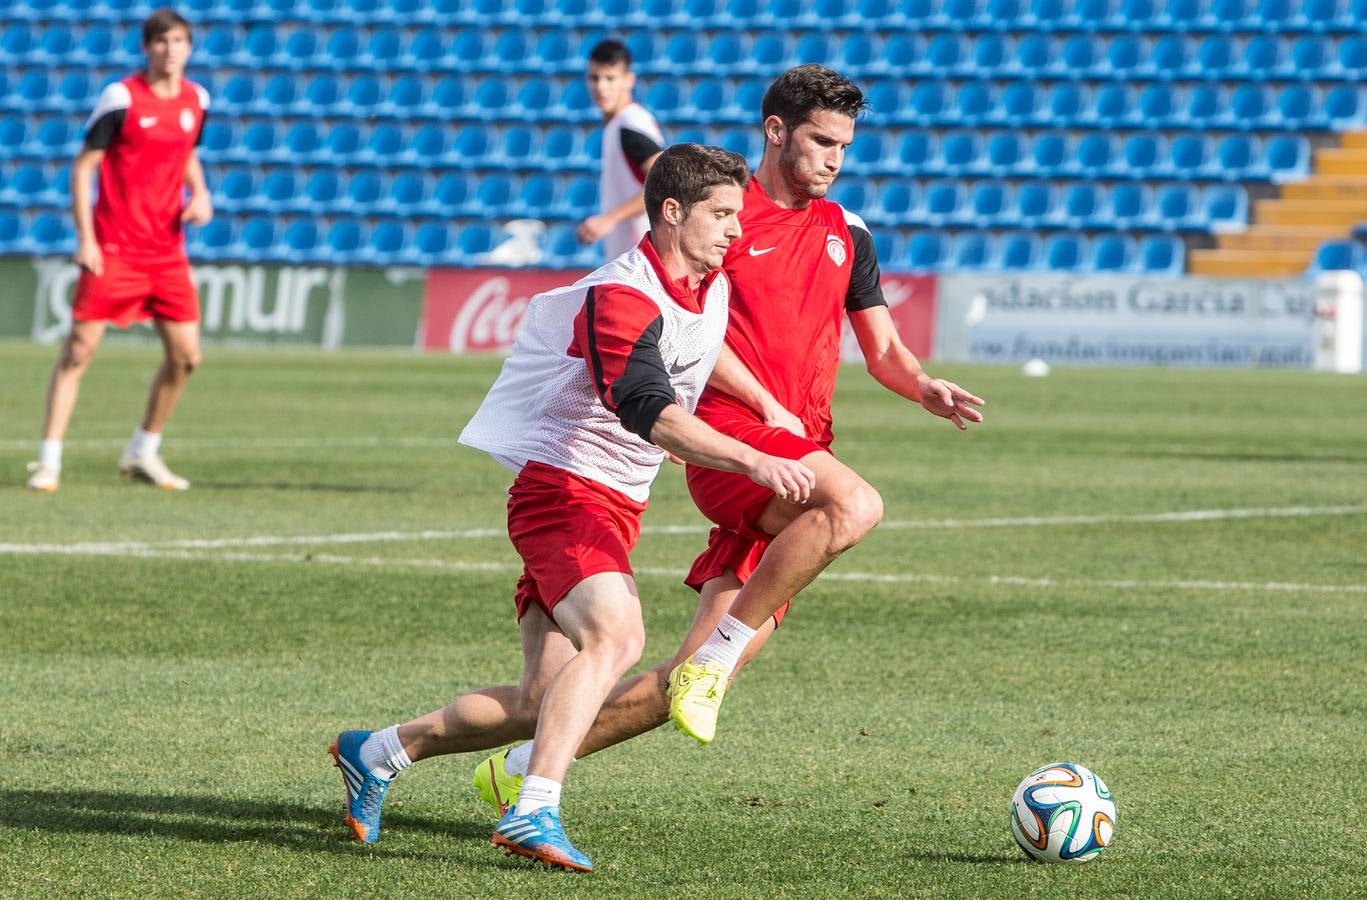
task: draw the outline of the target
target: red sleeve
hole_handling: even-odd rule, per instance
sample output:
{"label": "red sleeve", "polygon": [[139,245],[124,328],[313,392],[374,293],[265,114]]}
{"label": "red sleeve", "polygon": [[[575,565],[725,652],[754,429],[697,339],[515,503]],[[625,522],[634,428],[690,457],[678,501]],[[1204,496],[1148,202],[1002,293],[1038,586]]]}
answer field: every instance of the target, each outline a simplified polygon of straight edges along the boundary
{"label": "red sleeve", "polygon": [[638,291],[619,285],[596,285],[588,290],[584,305],[574,321],[574,335],[567,352],[585,360],[604,406],[619,417],[625,427],[647,440],[656,419],[664,408],[675,402],[675,394],[659,349],[663,318],[658,306]]}

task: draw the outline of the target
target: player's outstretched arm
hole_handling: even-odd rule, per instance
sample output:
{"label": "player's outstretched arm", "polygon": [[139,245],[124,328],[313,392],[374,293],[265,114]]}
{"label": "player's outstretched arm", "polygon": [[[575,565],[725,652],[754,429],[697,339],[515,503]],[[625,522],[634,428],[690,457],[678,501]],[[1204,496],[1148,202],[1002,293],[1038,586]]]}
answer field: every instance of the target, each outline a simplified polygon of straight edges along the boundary
{"label": "player's outstretched arm", "polygon": [[758,484],[770,489],[781,499],[805,504],[815,486],[815,474],[799,461],[770,456],[740,442],[719,433],[677,404],[671,404],[661,411],[650,431],[650,442],[690,463],[724,471],[744,473]]}
{"label": "player's outstretched arm", "polygon": [[799,436],[805,436],[805,428],[800,418],[785,408],[753,374],[728,346],[724,344],[707,384],[734,397],[760,414],[766,425],[787,430]]}
{"label": "player's outstretched arm", "polygon": [[932,414],[948,419],[960,429],[967,429],[967,423],[979,423],[983,421],[982,413],[973,407],[985,405],[985,401],[951,382],[933,377],[926,373],[915,356],[901,341],[887,307],[881,305],[850,312],[849,317],[870,374],[886,388],[920,405]]}

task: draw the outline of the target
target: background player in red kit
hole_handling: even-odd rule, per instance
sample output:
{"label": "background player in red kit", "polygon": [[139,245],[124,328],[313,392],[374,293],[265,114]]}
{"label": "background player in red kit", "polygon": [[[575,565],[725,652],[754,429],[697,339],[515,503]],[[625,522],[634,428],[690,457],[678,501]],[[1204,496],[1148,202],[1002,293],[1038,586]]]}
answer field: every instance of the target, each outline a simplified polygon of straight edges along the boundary
{"label": "background player in red kit", "polygon": [[[808,503],[794,504],[761,490],[752,490],[723,474],[688,468],[689,489],[700,509],[718,524],[687,580],[701,591],[696,617],[675,659],[625,682],[614,691],[577,754],[581,757],[656,727],[672,714],[687,733],[710,741],[720,700],[733,673],[759,650],[786,610],[787,601],[880,520],[883,503],[874,488],[830,454],[831,416],[842,316],[850,319],[870,373],[884,386],[962,428],[983,418],[971,405],[984,402],[950,382],[929,377],[898,336],[881,291],[878,266],[869,232],[860,218],[824,198],[840,169],[865,99],[855,84],[823,66],[803,65],[787,71],[768,88],[761,107],[765,142],[762,160],[750,182],[741,214],[742,237],[730,246],[723,266],[734,286],[726,344],[769,392],[799,417],[799,424],[786,430],[752,404],[710,386],[701,397],[697,414],[716,429],[771,455],[802,460],[818,477]],[[530,745],[523,744],[489,758],[475,772],[475,784],[487,801],[517,795]],[[674,709],[665,695],[668,676]]]}
{"label": "background player in red kit", "polygon": [[[182,76],[192,47],[191,24],[171,9],[158,9],[141,26],[146,70],[105,87],[87,124],[84,144],[71,169],[71,191],[78,246],[73,260],[83,269],[73,299],[72,328],[63,344],[50,381],[39,461],[30,465],[29,489],[52,492],[58,489],[62,459],[62,442],[77,400],[80,382],[110,322],[120,327],[152,318],[164,348],[164,359],[153,380],[144,415],[118,465],[121,474],[169,489],[187,489],[190,483],[170,471],[159,455],[161,434],[193,370],[200,362],[199,305],[184,249],[183,224],[202,224],[212,219],[212,202],[196,152],[209,102],[207,91]],[[91,213],[91,182],[98,168],[100,193]]]}

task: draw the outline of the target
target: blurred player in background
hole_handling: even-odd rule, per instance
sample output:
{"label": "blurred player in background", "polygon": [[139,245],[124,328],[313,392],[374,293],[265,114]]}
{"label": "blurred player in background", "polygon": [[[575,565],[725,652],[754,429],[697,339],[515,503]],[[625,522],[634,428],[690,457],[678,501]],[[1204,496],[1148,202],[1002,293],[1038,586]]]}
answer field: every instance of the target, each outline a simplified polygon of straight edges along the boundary
{"label": "blurred player in background", "polygon": [[[59,486],[63,440],[77,400],[81,380],[110,322],[121,327],[152,318],[164,348],[164,359],[152,383],[145,413],[117,467],[123,475],[168,489],[185,490],[190,483],[170,471],[159,455],[162,431],[200,358],[198,299],[184,248],[183,224],[202,224],[212,219],[212,202],[196,152],[209,102],[208,92],[183,76],[193,43],[190,23],[173,10],[162,8],[151,14],[142,25],[142,48],[147,60],[145,70],[106,87],[86,125],[84,143],[71,170],[72,207],[78,242],[74,260],[82,269],[73,300],[71,330],[63,343],[49,385],[39,460],[30,465],[29,489],[54,493]],[[98,169],[99,194],[92,213],[91,182]]]}
{"label": "blurred player in background", "polygon": [[589,55],[587,79],[591,97],[604,116],[600,186],[600,212],[585,219],[576,230],[581,243],[590,244],[602,240],[605,257],[610,260],[632,249],[649,227],[643,196],[643,187],[647,174],[664,147],[664,135],[654,116],[632,98],[635,81],[629,49],[619,41],[608,39],[596,45]]}
{"label": "blurred player in background", "polygon": [[461,438],[518,473],[509,493],[508,533],[525,566],[515,594],[524,658],[522,683],[475,690],[418,719],[374,732],[344,731],[329,748],[345,779],[349,824],[359,840],[378,841],[381,805],[391,779],[413,762],[441,754],[491,748],[536,731],[535,747],[517,805],[506,807],[492,838],[496,847],[567,869],[588,871],[593,863],[566,839],[559,815],[562,782],[573,756],[616,681],[639,659],[644,640],[643,614],[628,557],[636,542],[650,489],[666,451],[694,464],[731,471],[799,504],[813,488],[812,473],[797,460],[772,457],[708,428],[690,413],[710,377],[761,407],[774,402],[723,348],[730,284],[720,268],[727,247],[741,235],[738,217],[749,172],[744,158],[720,149],[683,143],[664,151],[645,185],[652,230],[636,247],[569,287],[535,296],[510,356]]}
{"label": "blurred player in background", "polygon": [[[802,461],[818,479],[808,502],[800,504],[725,474],[688,466],[689,490],[700,510],[718,525],[686,580],[701,592],[695,619],[675,658],[622,684],[612,694],[576,755],[581,757],[651,729],[673,717],[684,731],[705,743],[713,738],[719,706],[731,678],[759,649],[781,621],[791,598],[880,521],[883,501],[875,489],[831,454],[831,406],[839,362],[841,322],[848,317],[871,375],[885,387],[961,428],[983,418],[971,405],[984,402],[953,383],[930,377],[900,340],[881,290],[880,275],[871,235],[860,217],[825,198],[841,168],[865,102],[859,87],[829,68],[808,64],[786,71],[769,88],[762,102],[763,157],[747,189],[741,217],[742,236],[729,247],[723,267],[733,286],[727,345],[779,404],[795,413],[799,421],[790,426],[722,386],[709,384],[699,401],[697,415],[719,431],[771,455]],[[497,807],[517,795],[534,742],[495,754],[477,768],[474,781],[484,799]]]}

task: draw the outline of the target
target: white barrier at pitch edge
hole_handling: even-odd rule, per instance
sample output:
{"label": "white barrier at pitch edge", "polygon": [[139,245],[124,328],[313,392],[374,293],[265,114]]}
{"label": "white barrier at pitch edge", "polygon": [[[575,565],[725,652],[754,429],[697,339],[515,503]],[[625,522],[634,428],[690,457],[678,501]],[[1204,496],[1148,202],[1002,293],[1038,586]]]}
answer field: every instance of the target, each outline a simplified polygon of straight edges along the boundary
{"label": "white barrier at pitch edge", "polygon": [[[1200,278],[1149,278],[1130,276],[1023,273],[1019,274],[953,274],[940,277],[936,298],[933,358],[937,359],[1018,364],[1036,358],[1063,365],[1151,365],[1226,368],[1274,367],[1311,369],[1316,366],[1328,321],[1332,320],[1337,371],[1361,370],[1361,279],[1354,308],[1350,282],[1333,295],[1332,316],[1324,312],[1329,295],[1312,279],[1267,280]],[[1357,346],[1356,357],[1341,347]]]}
{"label": "white barrier at pitch edge", "polygon": [[1363,337],[1363,278],[1355,271],[1332,271],[1321,273],[1316,280],[1316,315],[1313,368],[1318,371],[1332,371],[1342,373],[1361,373],[1364,349]]}

